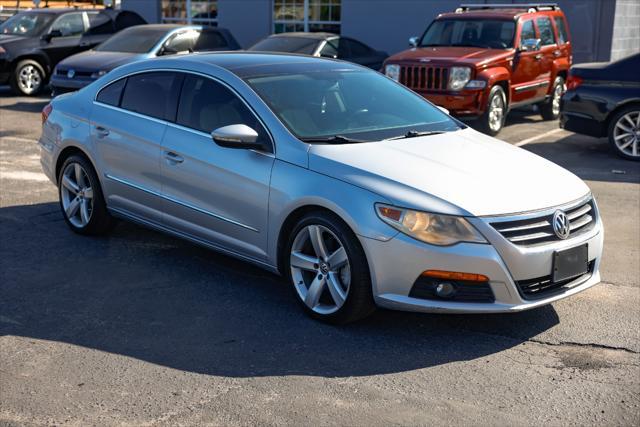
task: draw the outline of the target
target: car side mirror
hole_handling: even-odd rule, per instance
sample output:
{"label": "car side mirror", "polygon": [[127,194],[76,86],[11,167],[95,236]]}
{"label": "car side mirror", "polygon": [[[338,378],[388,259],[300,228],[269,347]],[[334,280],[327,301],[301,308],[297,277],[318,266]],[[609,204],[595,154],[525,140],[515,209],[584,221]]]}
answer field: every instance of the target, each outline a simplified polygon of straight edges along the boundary
{"label": "car side mirror", "polygon": [[539,39],[526,39],[522,41],[520,46],[520,50],[525,52],[528,51],[535,51],[540,50],[541,46],[541,40]]}
{"label": "car side mirror", "polygon": [[178,51],[168,46],[163,46],[160,51],[158,56],[174,55],[179,53]]}
{"label": "car side mirror", "polygon": [[51,40],[52,39],[56,37],[62,37],[63,35],[61,31],[59,30],[51,30],[51,31],[47,33],[42,36],[42,40],[47,41],[45,42],[50,42]]}
{"label": "car side mirror", "polygon": [[250,127],[244,124],[233,124],[215,129],[211,134],[213,141],[220,146],[228,148],[243,149],[264,149],[264,144],[258,142],[258,133]]}
{"label": "car side mirror", "polygon": [[414,36],[409,38],[409,45],[413,47],[417,47],[418,45],[419,38]]}
{"label": "car side mirror", "polygon": [[337,55],[334,54],[320,53],[321,58],[322,57],[334,59],[337,59]]}
{"label": "car side mirror", "polygon": [[448,115],[450,114],[450,111],[447,109],[441,106],[437,106],[438,109],[444,113]]}

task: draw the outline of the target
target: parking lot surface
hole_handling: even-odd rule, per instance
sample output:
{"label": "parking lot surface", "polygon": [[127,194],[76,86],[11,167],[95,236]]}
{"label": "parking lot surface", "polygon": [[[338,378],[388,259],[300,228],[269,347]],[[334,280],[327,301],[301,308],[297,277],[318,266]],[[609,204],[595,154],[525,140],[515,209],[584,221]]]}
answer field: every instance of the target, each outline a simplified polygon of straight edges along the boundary
{"label": "parking lot surface", "polygon": [[0,424],[142,425],[209,424],[217,425],[276,424],[316,425],[463,424],[639,425],[640,421],[640,165],[614,157],[604,141],[559,130],[557,122],[543,122],[531,111],[512,113],[500,137],[566,167],[588,182],[599,203],[606,231],[601,284],[574,297],[532,311],[507,315],[423,315],[380,310],[365,321],[344,327],[327,326],[306,317],[282,279],[240,261],[122,221],[108,238],[92,238],[75,235],[67,228],[58,207],[56,189],[41,172],[36,142],[40,131],[40,111],[49,98],[19,98],[0,87]]}

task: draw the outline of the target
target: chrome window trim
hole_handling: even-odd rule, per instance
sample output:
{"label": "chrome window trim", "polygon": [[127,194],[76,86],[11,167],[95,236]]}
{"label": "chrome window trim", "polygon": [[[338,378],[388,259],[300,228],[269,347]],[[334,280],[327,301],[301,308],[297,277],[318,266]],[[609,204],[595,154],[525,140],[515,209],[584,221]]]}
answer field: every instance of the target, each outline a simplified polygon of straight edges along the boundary
{"label": "chrome window trim", "polygon": [[[532,211],[501,215],[483,216],[477,217],[488,223],[508,222],[513,221],[524,220],[553,214],[556,210],[565,210],[577,207],[586,203],[594,197],[589,192],[587,195],[579,199],[557,206]],[[595,216],[597,222],[598,215]]]}
{"label": "chrome window trim", "polygon": [[118,178],[105,172],[104,176],[111,180],[128,186],[177,204],[218,219],[232,224],[255,232],[259,232],[259,230],[255,228],[204,209],[203,209],[191,204],[155,191],[133,183],[124,179]]}
{"label": "chrome window trim", "polygon": [[120,112],[126,113],[135,117],[141,118],[149,120],[156,122],[160,124],[166,124],[170,123],[165,120],[146,115],[129,110],[118,107],[95,100],[94,99],[94,103],[106,108]]}
{"label": "chrome window trim", "polygon": [[[118,81],[135,75],[154,72],[171,72],[195,75],[210,79],[224,86],[237,96],[259,122],[265,130],[267,134],[271,148],[271,154],[275,155],[276,151],[276,147],[275,140],[269,128],[261,117],[236,89],[222,80],[216,77],[199,72],[190,70],[159,68],[141,70],[135,71],[108,82],[101,86],[96,92],[94,96],[93,102],[101,105],[110,107],[117,110],[132,113],[139,117],[148,118],[162,121],[163,123],[176,125],[186,129],[192,130],[198,132],[202,132],[167,120],[158,119],[118,107],[105,104],[97,100],[99,93],[108,86]],[[126,90],[126,86],[123,90]]]}

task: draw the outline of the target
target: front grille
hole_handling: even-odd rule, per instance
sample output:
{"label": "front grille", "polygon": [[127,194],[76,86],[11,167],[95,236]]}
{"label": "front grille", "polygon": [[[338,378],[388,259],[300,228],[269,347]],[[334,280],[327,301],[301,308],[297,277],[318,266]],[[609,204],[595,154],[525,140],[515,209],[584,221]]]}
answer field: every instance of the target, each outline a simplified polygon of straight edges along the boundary
{"label": "front grille", "polygon": [[593,260],[588,263],[588,272],[581,276],[567,279],[567,280],[557,282],[553,282],[552,276],[550,275],[537,278],[519,281],[515,281],[520,293],[523,298],[528,300],[544,298],[554,294],[560,293],[565,290],[565,286],[579,279],[590,277],[593,272],[595,264],[595,260]]}
{"label": "front grille", "polygon": [[448,86],[449,69],[444,67],[439,67],[416,65],[418,66],[401,66],[400,71],[400,82],[411,89],[418,90],[446,90]]}
{"label": "front grille", "polygon": [[[90,77],[94,73],[91,71],[77,71],[76,69],[74,77]],[[69,70],[65,69],[57,69],[56,75],[64,76],[66,77]]]}
{"label": "front grille", "polygon": [[491,303],[495,301],[494,295],[488,282],[447,281],[454,286],[455,291],[451,296],[444,298],[437,295],[436,290],[437,285],[443,281],[427,277],[421,276],[415,281],[409,295],[410,297],[431,300],[461,302],[480,302]]}
{"label": "front grille", "polygon": [[[553,213],[546,215],[517,220],[494,222],[490,223],[498,232],[511,242],[517,245],[528,246],[557,241],[561,240],[555,233],[552,226]],[[592,229],[595,224],[595,211],[593,198],[586,202],[565,210],[570,223],[570,233],[568,238],[574,237]]]}

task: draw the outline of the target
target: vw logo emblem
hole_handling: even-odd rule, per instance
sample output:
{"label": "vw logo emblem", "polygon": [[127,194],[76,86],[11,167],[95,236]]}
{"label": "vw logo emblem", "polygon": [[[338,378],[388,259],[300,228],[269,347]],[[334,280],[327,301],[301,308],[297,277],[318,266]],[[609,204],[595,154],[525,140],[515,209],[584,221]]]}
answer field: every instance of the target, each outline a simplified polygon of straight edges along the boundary
{"label": "vw logo emblem", "polygon": [[67,76],[70,80],[71,79],[75,76],[75,70],[71,69],[69,71],[68,69]]}
{"label": "vw logo emblem", "polygon": [[563,240],[569,237],[570,233],[570,223],[568,218],[565,212],[559,210],[554,213],[553,217],[552,222],[553,229],[558,238],[563,239]]}

